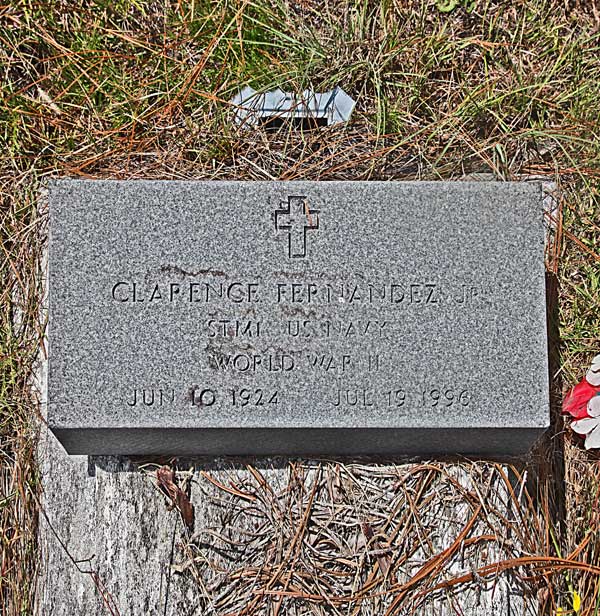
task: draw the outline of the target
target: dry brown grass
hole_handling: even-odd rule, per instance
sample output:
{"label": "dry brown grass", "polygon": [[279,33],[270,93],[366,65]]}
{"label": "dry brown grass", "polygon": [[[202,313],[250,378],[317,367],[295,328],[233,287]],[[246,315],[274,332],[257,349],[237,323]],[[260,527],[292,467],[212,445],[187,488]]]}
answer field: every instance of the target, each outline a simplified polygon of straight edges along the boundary
{"label": "dry brown grass", "polygon": [[[533,503],[527,488],[527,474],[492,463],[424,463],[403,466],[359,463],[290,463],[287,483],[275,486],[262,471],[250,466],[249,473],[231,471],[226,479],[203,473],[201,487],[213,510],[221,511],[220,524],[201,528],[185,544],[178,572],[194,576],[207,613],[224,614],[405,614],[440,613],[442,604],[448,606],[487,605],[488,610],[510,590],[530,596],[527,605],[540,600],[544,610],[560,604],[561,573],[572,570],[597,574],[600,570],[571,556],[556,557],[549,535],[555,523],[538,514],[538,503]],[[498,585],[495,599],[491,589]]]}
{"label": "dry brown grass", "polygon": [[[557,0],[479,1],[469,13],[464,2],[450,14],[438,11],[435,1],[239,1],[144,3],[125,0],[107,3],[13,2],[0,8],[0,217],[0,388],[0,604],[5,614],[31,614],[36,560],[36,498],[39,488],[34,452],[37,414],[29,383],[44,324],[38,322],[41,282],[39,260],[42,224],[35,205],[39,183],[50,176],[275,179],[454,179],[468,173],[485,172],[509,180],[536,173],[558,183],[561,196],[558,238],[547,265],[558,281],[557,325],[560,333],[554,375],[556,402],[561,388],[576,381],[592,355],[600,349],[599,201],[600,161],[598,102],[600,97],[599,10],[594,1]],[[518,573],[526,573],[548,612],[571,605],[573,589],[582,595],[581,614],[598,613],[598,457],[585,453],[557,419],[553,447],[543,449],[528,470],[529,480],[517,500],[507,491],[516,519],[510,522],[497,517],[482,486],[499,468],[486,462],[465,465],[469,485],[457,485],[443,464],[418,466],[409,477],[369,466],[324,465],[317,485],[313,466],[291,465],[289,490],[275,497],[264,485],[241,486],[262,503],[261,518],[267,526],[263,544],[253,543],[256,556],[264,559],[273,540],[291,547],[288,559],[267,563],[255,577],[260,593],[251,600],[275,602],[284,592],[311,594],[310,602],[325,605],[330,592],[315,582],[328,569],[327,585],[337,585],[336,600],[352,611],[362,594],[374,606],[396,601],[419,602],[443,582],[440,592],[455,583],[440,574],[449,556],[431,549],[422,556],[431,566],[416,582],[400,570],[405,558],[425,545],[414,535],[421,524],[430,527],[428,489],[441,490],[448,502],[460,497],[472,522],[468,537],[516,533],[525,548],[516,551],[501,541],[497,558]],[[237,85],[250,81],[258,86],[297,89],[308,84],[320,90],[339,83],[360,101],[351,125],[307,134],[236,131],[230,127],[227,103]],[[346,516],[364,525],[359,503],[344,482],[369,490],[387,512],[371,538],[369,528],[351,540],[369,546],[363,563],[342,565],[334,546],[344,540],[339,525]],[[237,592],[223,599],[226,609],[240,608],[248,590],[234,563],[227,572]],[[418,523],[388,515],[414,496]],[[289,520],[277,526],[273,513],[286,506]],[[325,525],[332,538],[325,546],[315,532]],[[195,559],[203,548],[195,539],[186,547]],[[238,498],[231,501],[241,516],[251,515]],[[352,585],[354,566],[360,566],[360,585]],[[482,550],[483,539],[460,549]],[[560,488],[564,467],[566,501]]]}

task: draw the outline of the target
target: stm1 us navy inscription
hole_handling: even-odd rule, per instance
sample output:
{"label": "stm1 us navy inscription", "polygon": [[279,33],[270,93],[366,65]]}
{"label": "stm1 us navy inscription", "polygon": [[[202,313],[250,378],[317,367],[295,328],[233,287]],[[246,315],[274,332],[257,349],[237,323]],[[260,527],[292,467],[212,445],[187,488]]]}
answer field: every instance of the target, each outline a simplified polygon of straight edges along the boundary
{"label": "stm1 us navy inscription", "polygon": [[49,304],[49,425],[69,452],[90,454],[249,455],[406,455],[467,454],[501,456],[524,452],[548,424],[548,404],[542,188],[539,183],[259,182],[93,181],[62,180],[52,183],[50,190]]}

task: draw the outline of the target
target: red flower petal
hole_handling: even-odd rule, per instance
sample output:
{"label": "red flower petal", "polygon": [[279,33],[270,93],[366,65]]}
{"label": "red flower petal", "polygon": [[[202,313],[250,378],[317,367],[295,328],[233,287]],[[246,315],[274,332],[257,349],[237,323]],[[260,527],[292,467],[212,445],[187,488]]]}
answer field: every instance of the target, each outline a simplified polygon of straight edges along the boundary
{"label": "red flower petal", "polygon": [[572,388],[563,401],[563,413],[568,413],[576,419],[579,419],[590,416],[587,412],[587,404],[591,398],[595,396],[600,390],[600,386],[592,386],[585,378],[573,388]]}

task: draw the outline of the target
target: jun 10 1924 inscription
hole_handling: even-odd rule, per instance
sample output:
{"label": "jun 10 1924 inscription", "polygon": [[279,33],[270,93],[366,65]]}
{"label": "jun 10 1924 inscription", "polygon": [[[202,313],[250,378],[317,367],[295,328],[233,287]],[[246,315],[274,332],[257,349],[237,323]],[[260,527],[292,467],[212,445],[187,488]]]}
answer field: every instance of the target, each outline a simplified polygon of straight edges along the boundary
{"label": "jun 10 1924 inscription", "polygon": [[92,181],[60,180],[50,188],[49,327],[49,425],[70,453],[107,454],[428,454],[443,453],[508,454],[524,451],[548,424],[548,403],[542,190],[539,183],[222,182]]}

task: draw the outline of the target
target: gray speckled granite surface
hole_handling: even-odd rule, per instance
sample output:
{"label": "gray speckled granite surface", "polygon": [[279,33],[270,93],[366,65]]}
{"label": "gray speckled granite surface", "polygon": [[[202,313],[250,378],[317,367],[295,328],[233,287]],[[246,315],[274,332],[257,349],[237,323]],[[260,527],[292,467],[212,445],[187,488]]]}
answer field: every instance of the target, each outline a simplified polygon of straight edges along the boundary
{"label": "gray speckled granite surface", "polygon": [[60,180],[50,188],[49,321],[49,425],[70,453],[107,454],[266,454],[398,454],[467,453],[503,455],[523,452],[548,423],[548,391],[542,190],[539,183],[222,182],[96,181]]}

